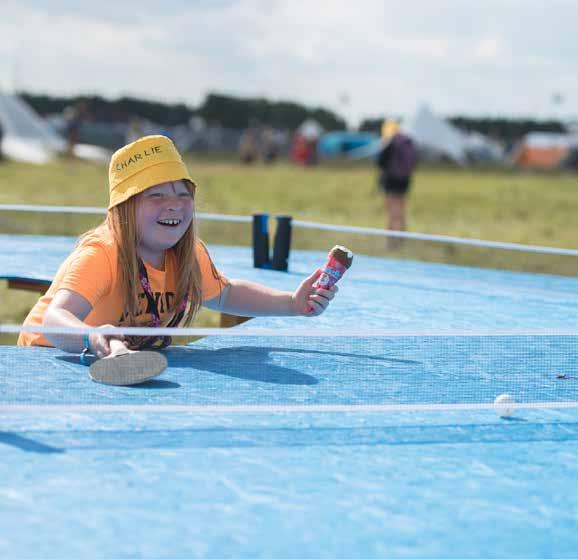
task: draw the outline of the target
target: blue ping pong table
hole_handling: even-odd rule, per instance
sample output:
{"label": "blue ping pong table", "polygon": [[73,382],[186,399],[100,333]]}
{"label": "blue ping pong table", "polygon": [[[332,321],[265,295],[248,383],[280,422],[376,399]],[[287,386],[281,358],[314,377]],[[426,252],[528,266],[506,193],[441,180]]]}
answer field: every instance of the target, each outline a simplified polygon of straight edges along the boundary
{"label": "blue ping pong table", "polygon": [[[90,382],[77,356],[46,348],[0,347],[0,543],[0,556],[23,558],[43,556],[124,557],[541,557],[574,557],[577,546],[578,413],[572,409],[525,409],[504,420],[490,410],[378,411],[378,406],[492,400],[496,393],[513,392],[518,400],[575,401],[577,361],[574,338],[468,337],[443,336],[445,330],[476,328],[503,329],[566,328],[576,320],[575,279],[360,257],[341,284],[340,296],[319,319],[266,318],[238,327],[238,336],[208,337],[192,345],[167,348],[169,368],[160,378],[135,388],[107,387]],[[301,281],[323,254],[293,252],[288,274],[249,268],[248,251],[210,247],[217,265],[227,273],[290,289]],[[387,338],[248,337],[241,334],[250,327],[310,329],[314,326],[437,330],[440,336],[403,336]],[[40,406],[23,413],[8,412],[6,406],[22,404]]]}
{"label": "blue ping pong table", "polygon": [[[533,361],[534,378],[513,358],[519,351],[484,352],[484,339],[415,338],[335,340],[308,338],[239,337],[206,338],[190,346],[176,346],[166,350],[170,368],[156,380],[133,388],[107,387],[90,382],[77,357],[54,349],[1,347],[0,391],[3,403],[46,406],[23,413],[0,412],[0,552],[7,557],[69,556],[96,557],[486,557],[574,557],[577,544],[578,415],[575,410],[522,410],[506,421],[490,410],[373,412],[367,405],[462,401],[465,395],[486,403],[503,390],[522,398],[528,386],[542,388],[541,397],[576,400],[578,387],[571,381],[561,387],[553,372],[576,370],[577,357],[542,355],[543,362]],[[492,360],[480,367],[480,355]],[[173,411],[178,406],[189,406],[189,411]]]}

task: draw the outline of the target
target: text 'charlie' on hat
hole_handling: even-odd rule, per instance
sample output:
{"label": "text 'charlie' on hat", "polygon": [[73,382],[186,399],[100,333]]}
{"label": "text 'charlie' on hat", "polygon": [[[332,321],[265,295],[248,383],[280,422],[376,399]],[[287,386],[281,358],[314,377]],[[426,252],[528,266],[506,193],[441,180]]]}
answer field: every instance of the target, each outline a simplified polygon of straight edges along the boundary
{"label": "text 'charlie' on hat", "polygon": [[109,168],[109,186],[110,192],[109,209],[144,191],[153,186],[163,183],[186,179],[193,183],[187,168],[173,143],[168,137],[160,135],[152,135],[143,137],[117,150],[112,156]]}

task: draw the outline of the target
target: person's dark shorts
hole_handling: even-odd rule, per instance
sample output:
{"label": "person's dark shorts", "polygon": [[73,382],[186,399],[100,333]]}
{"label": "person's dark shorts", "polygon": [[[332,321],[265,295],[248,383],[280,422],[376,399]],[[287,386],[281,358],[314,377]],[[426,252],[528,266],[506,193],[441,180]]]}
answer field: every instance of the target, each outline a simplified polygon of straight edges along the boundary
{"label": "person's dark shorts", "polygon": [[384,175],[379,178],[379,185],[381,189],[387,194],[400,195],[404,195],[408,192],[410,185],[410,177],[396,177]]}

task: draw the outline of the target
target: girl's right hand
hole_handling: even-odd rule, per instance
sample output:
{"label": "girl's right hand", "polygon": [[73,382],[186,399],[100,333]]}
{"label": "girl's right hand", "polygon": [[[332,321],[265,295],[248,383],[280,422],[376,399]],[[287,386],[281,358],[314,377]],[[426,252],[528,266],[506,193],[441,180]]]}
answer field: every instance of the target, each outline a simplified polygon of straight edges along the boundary
{"label": "girl's right hand", "polygon": [[[89,336],[89,347],[90,353],[94,354],[98,359],[108,356],[111,352],[110,343],[108,342],[112,339],[118,339],[126,345],[126,343],[123,335],[108,335],[100,334],[97,332],[92,332]],[[97,327],[100,328],[113,328],[115,326],[108,324]]]}

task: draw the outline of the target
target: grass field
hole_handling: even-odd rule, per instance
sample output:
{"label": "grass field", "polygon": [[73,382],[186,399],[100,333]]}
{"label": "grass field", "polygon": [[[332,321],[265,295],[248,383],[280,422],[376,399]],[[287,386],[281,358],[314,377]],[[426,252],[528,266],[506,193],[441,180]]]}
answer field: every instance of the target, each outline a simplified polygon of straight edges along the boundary
{"label": "grass field", "polygon": [[[575,222],[578,211],[578,176],[570,174],[535,174],[504,170],[479,170],[421,167],[416,174],[408,207],[409,231],[477,238],[490,240],[571,248],[577,247]],[[336,224],[383,228],[384,224],[383,197],[377,192],[374,167],[367,163],[354,164],[338,163],[304,169],[288,163],[249,167],[234,162],[190,158],[188,167],[199,185],[197,210],[203,212],[248,215],[258,212],[292,215],[296,219]],[[17,203],[60,205],[105,206],[108,198],[106,167],[89,163],[58,161],[43,167],[7,162],[0,164],[0,205]],[[399,251],[389,256],[568,274],[575,274],[577,267],[572,257],[558,258],[465,248],[407,240]],[[41,215],[0,212],[0,233],[78,234],[99,222],[100,218],[81,216]],[[325,249],[335,242],[349,244],[354,251],[385,255],[384,239],[350,235],[322,234],[302,230],[294,232],[294,245],[303,248]],[[0,296],[4,304],[0,314],[0,322],[19,322],[36,299],[34,294],[13,291],[0,284]],[[202,224],[201,233],[207,242],[233,244],[250,241],[250,232],[245,225]],[[212,323],[214,317],[202,316],[203,323]]]}

